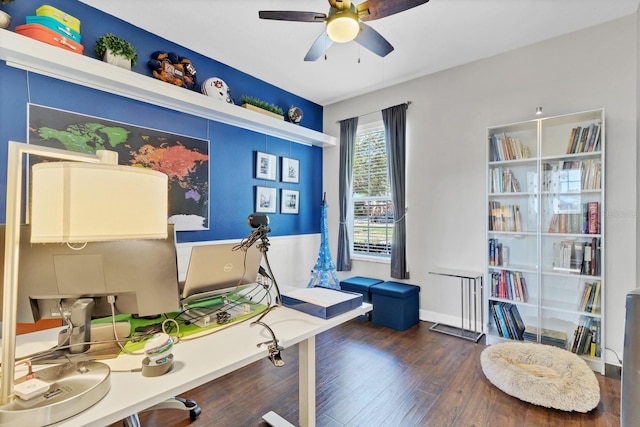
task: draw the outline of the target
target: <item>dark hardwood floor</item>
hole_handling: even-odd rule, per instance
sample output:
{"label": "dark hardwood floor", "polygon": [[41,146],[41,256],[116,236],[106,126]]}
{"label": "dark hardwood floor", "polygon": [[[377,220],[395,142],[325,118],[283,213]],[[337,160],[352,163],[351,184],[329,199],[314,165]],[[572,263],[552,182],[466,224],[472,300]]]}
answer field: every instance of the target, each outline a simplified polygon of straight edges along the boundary
{"label": "dark hardwood floor", "polygon": [[[597,375],[601,390],[601,400],[597,408],[588,413],[570,413],[538,407],[521,401],[502,392],[486,380],[480,365],[480,354],[486,346],[428,330],[430,323],[422,322],[406,331],[399,332],[357,318],[316,338],[317,358],[317,423],[318,427],[363,426],[500,426],[620,426],[620,380]],[[159,410],[140,414],[141,426],[217,426],[234,427],[267,426],[260,417],[271,409],[295,424],[298,419],[298,348],[294,347],[283,350],[284,367],[276,368],[266,359],[190,391],[181,397],[195,399],[202,408],[202,415],[191,423],[187,411]]]}

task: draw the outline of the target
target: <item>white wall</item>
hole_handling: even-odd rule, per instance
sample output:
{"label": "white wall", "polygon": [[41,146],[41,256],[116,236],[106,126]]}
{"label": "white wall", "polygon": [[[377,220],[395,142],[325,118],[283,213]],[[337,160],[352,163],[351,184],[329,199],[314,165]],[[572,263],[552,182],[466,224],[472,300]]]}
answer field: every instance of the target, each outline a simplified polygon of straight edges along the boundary
{"label": "white wall", "polygon": [[[459,315],[459,281],[427,274],[436,267],[449,267],[484,272],[487,221],[485,191],[486,127],[535,118],[535,107],[542,106],[546,117],[604,107],[606,116],[606,185],[606,345],[622,355],[625,295],[636,285],[637,233],[636,211],[637,201],[637,69],[636,60],[638,49],[636,14],[615,21],[431,75],[325,107],[324,116],[324,132],[339,137],[338,120],[363,114],[411,100],[408,112],[408,260],[411,276],[410,282],[421,286],[420,303],[422,320],[447,321]],[[331,250],[336,248],[338,219],[338,180],[339,147],[324,149],[324,188],[328,196]],[[339,273],[340,277],[363,275],[389,280],[389,265],[355,261],[352,272]],[[612,355],[607,354],[609,363],[616,363]]]}

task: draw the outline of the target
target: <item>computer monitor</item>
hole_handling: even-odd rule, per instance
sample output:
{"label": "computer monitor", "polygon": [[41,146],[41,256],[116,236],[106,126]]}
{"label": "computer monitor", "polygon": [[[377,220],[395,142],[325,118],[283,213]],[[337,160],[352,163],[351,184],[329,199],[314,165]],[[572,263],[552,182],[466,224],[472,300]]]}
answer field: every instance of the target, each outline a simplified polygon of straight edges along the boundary
{"label": "computer monitor", "polygon": [[[30,244],[30,225],[21,225],[18,279],[18,301],[17,322],[32,323],[44,318],[61,318],[60,306],[69,307],[78,299],[91,298],[95,304],[92,311],[92,317],[111,316],[111,309],[107,296],[115,297],[115,314],[135,314],[141,316],[149,316],[178,311],[179,307],[179,295],[174,225],[168,225],[168,235],[167,239],[143,240],[129,240],[89,243],[81,250],[72,249],[66,244]],[[0,225],[0,240],[1,254],[0,261],[4,262],[5,225]]]}
{"label": "computer monitor", "polygon": [[196,245],[192,247],[186,277],[180,294],[183,306],[191,302],[203,299],[210,298],[232,292],[248,284],[255,284],[262,258],[262,254],[255,244],[244,250],[240,249],[237,243],[221,243],[219,244]]}

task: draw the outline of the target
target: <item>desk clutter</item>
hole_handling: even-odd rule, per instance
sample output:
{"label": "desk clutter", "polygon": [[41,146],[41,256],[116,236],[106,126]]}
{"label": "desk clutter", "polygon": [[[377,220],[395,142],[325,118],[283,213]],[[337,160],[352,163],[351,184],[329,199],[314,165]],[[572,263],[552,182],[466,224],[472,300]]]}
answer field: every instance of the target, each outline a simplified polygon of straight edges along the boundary
{"label": "desk clutter", "polygon": [[80,26],[80,20],[63,11],[48,5],[44,5],[35,10],[36,16],[26,16],[26,23],[15,27],[16,33],[23,35],[66,50],[80,54],[84,53],[84,48],[81,43]]}
{"label": "desk clutter", "polygon": [[371,322],[400,331],[405,330],[417,324],[419,320],[419,297],[420,287],[415,285],[391,281],[383,281],[379,279],[357,276],[340,281],[341,289],[361,293],[365,302],[373,303],[373,309],[371,313]]}

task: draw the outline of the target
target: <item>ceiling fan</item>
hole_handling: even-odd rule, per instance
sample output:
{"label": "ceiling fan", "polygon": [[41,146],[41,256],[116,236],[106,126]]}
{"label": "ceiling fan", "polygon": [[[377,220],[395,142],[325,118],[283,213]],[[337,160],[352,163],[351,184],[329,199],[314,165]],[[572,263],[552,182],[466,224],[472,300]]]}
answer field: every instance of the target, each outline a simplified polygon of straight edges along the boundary
{"label": "ceiling fan", "polygon": [[378,19],[404,11],[428,2],[430,0],[366,0],[356,6],[350,0],[328,0],[330,5],[329,15],[317,12],[293,11],[259,11],[259,19],[307,22],[321,22],[326,23],[326,29],[314,42],[304,58],[305,61],[316,61],[334,42],[343,43],[354,40],[362,46],[379,56],[384,57],[394,50],[393,46],[378,32],[363,22]]}

